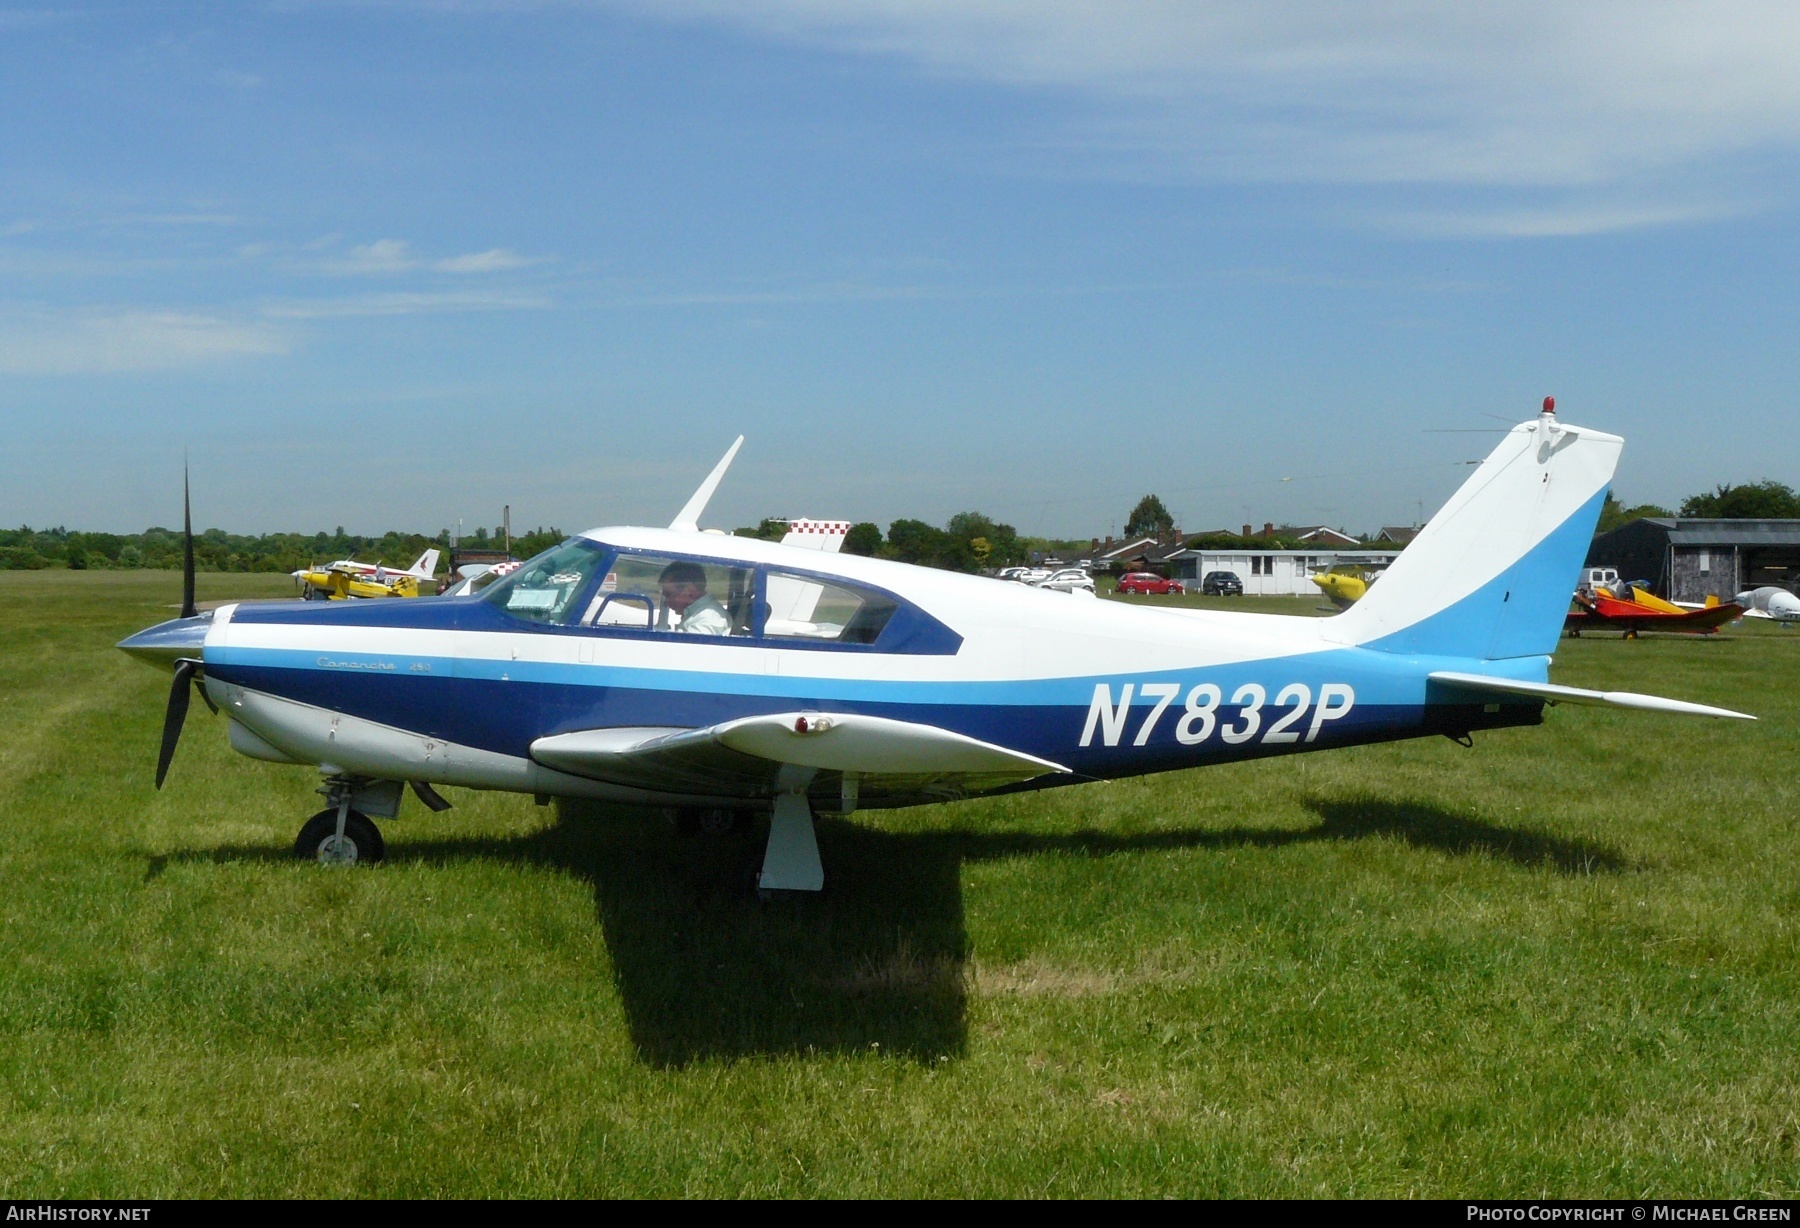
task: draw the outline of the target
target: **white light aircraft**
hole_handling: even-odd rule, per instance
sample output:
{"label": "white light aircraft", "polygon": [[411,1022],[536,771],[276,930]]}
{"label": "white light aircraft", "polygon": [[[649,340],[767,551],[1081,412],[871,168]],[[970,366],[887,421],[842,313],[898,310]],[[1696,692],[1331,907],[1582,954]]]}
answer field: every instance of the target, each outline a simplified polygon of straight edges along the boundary
{"label": "white light aircraft", "polygon": [[1768,618],[1785,623],[1800,622],[1800,598],[1787,590],[1776,586],[1766,586],[1738,594],[1734,599],[1735,603],[1745,608],[1745,616]]}
{"label": "white light aircraft", "polygon": [[176,747],[194,681],[227,718],[231,746],[250,757],[319,770],[330,805],[303,827],[296,852],[323,861],[378,860],[382,838],[369,817],[395,816],[405,782],[437,809],[436,784],[697,810],[714,816],[766,812],[771,826],[758,884],[764,889],[817,890],[823,882],[812,817],[1355,745],[1541,723],[1545,703],[1567,702],[1716,717],[1744,714],[1653,696],[1550,684],[1549,663],[1623,442],[1615,436],[1560,424],[1548,402],[1539,417],[1515,427],[1361,601],[1329,619],[1079,601],[1023,585],[701,531],[697,520],[740,443],[733,446],[669,528],[601,528],[570,538],[473,597],[409,602],[238,605],[171,621],[126,639],[121,649],[175,669],[156,777],[160,787]]}

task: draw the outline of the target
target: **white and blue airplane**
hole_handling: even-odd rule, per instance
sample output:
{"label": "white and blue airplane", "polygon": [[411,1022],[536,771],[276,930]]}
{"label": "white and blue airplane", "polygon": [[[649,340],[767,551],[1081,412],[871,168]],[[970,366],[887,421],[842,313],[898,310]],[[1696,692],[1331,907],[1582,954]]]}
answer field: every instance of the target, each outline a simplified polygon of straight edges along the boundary
{"label": "white and blue airplane", "polygon": [[173,620],[125,639],[122,650],[176,670],[156,776],[160,788],[184,721],[192,681],[227,718],[231,746],[254,758],[319,770],[330,805],[304,826],[296,852],[328,863],[380,859],[384,845],[371,817],[394,817],[407,783],[429,807],[445,806],[434,784],[675,808],[723,822],[748,813],[770,814],[761,889],[818,891],[824,878],[812,825],[815,810],[841,814],[1354,745],[1541,723],[1544,704],[1566,702],[1751,720],[1742,713],[1664,698],[1551,685],[1547,672],[1623,440],[1559,422],[1549,400],[1537,419],[1516,425],[1361,601],[1328,619],[1077,601],[1061,593],[886,561],[702,532],[697,520],[739,445],[735,444],[668,528],[600,528],[568,539],[474,597],[406,602],[235,604]]}

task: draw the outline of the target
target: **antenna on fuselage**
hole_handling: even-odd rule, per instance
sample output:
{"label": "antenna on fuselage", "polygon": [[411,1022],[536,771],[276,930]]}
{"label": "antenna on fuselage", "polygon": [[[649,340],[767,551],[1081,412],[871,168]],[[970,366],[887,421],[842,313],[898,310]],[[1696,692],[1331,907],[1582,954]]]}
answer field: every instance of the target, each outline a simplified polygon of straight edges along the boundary
{"label": "antenna on fuselage", "polygon": [[670,529],[676,531],[699,532],[698,520],[744,441],[744,436],[740,435],[671,523]]}

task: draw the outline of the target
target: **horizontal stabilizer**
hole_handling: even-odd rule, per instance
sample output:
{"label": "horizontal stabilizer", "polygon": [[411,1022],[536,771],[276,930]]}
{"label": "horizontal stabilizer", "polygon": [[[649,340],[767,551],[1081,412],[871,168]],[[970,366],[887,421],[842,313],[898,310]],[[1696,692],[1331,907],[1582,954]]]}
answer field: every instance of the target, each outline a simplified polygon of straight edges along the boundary
{"label": "horizontal stabilizer", "polygon": [[1453,672],[1432,672],[1427,677],[1433,682],[1477,692],[1517,695],[1575,704],[1612,707],[1716,718],[1755,720],[1754,716],[1730,710],[1660,697],[1628,692],[1604,692],[1543,683],[1533,683],[1482,675]]}
{"label": "horizontal stabilizer", "polygon": [[541,763],[573,774],[651,789],[756,797],[772,796],[782,764],[861,776],[864,796],[929,794],[953,797],[1070,770],[1059,764],[937,727],[860,714],[794,712],[747,717],[693,730],[650,727],[597,729],[551,736],[534,741],[530,753]]}

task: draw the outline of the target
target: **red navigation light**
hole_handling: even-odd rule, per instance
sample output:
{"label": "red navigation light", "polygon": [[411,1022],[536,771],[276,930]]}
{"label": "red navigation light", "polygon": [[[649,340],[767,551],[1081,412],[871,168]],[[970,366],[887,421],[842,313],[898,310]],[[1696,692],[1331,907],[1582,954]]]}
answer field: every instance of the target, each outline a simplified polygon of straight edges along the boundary
{"label": "red navigation light", "polygon": [[800,716],[796,718],[794,728],[797,733],[807,733],[809,726],[809,722],[805,716]]}
{"label": "red navigation light", "polygon": [[1553,414],[1555,411],[1555,400],[1553,396],[1545,396],[1543,403],[1543,412],[1547,414]]}

